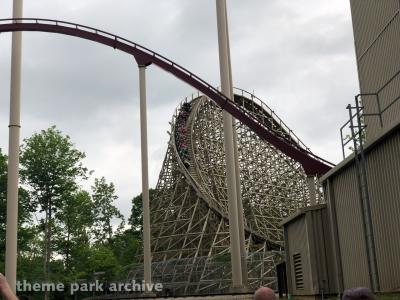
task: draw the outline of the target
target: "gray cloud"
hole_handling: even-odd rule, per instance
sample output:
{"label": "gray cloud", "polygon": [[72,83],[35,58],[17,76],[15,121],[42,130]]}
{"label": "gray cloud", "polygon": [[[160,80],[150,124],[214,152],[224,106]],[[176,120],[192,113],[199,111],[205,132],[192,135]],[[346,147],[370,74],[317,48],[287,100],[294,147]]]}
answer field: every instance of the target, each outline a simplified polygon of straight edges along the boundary
{"label": "gray cloud", "polygon": [[[347,1],[338,0],[326,1],[311,0],[303,1],[281,0],[230,0],[228,4],[234,82],[236,86],[253,91],[271,107],[317,154],[336,162],[340,160],[340,144],[338,129],[346,119],[345,107],[358,89],[350,13]],[[78,148],[87,153],[86,165],[96,171],[95,176],[104,176],[115,183],[120,199],[118,205],[128,215],[130,198],[140,192],[140,156],[138,109],[138,72],[134,60],[127,55],[94,43],[74,38],[44,33],[23,33],[23,79],[22,134],[25,138],[34,132],[55,124],[72,138]],[[130,39],[157,51],[194,72],[213,85],[219,85],[218,51],[214,0],[152,0],[88,0],[82,1],[42,0],[38,1],[25,1],[24,16],[67,20],[103,29]],[[176,105],[186,96],[193,92],[192,88],[154,67],[149,67],[148,72],[149,130],[151,184],[155,186],[167,146],[169,122]],[[0,42],[0,148],[7,149],[9,82],[10,34],[1,34]],[[0,18],[9,17],[11,13],[11,0],[0,3]]]}

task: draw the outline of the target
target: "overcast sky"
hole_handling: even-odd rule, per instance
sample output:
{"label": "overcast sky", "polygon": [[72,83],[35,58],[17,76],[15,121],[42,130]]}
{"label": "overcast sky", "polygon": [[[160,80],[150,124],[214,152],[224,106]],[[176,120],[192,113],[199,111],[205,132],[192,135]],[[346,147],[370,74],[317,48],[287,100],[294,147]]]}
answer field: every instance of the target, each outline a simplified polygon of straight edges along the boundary
{"label": "overcast sky", "polygon": [[[346,120],[347,113],[345,107],[358,92],[358,85],[349,0],[228,0],[228,6],[234,86],[253,92],[267,103],[315,153],[336,163],[341,159],[339,128]],[[104,176],[115,184],[119,198],[117,205],[125,215],[129,215],[131,198],[141,191],[138,89],[138,70],[133,58],[126,54],[93,42],[56,34],[24,32],[23,37],[22,138],[54,124],[65,133],[70,135],[77,148],[87,153],[86,165],[95,171],[94,177]],[[64,20],[103,29],[143,45],[177,62],[213,85],[219,86],[219,71],[215,0],[25,0],[24,16]],[[148,68],[148,102],[150,177],[150,185],[155,187],[167,146],[169,123],[176,105],[185,97],[192,93],[193,89],[155,66]],[[8,152],[8,128],[11,34],[0,34],[0,148]],[[11,18],[12,0],[0,1],[0,18]]]}

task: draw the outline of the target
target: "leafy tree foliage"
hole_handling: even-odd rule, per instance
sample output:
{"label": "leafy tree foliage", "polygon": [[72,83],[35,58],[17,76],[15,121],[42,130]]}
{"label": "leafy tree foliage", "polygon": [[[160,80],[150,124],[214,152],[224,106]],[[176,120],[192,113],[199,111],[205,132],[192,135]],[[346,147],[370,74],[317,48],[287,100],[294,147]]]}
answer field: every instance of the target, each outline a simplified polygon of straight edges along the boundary
{"label": "leafy tree foliage", "polygon": [[61,208],[56,215],[58,226],[61,230],[57,237],[57,253],[64,256],[66,269],[71,272],[77,267],[72,264],[76,256],[79,256],[82,250],[82,246],[86,245],[88,248],[90,241],[90,231],[94,221],[94,216],[93,212],[94,204],[88,192],[82,190],[78,190],[66,196],[66,200]]}
{"label": "leafy tree foliage", "polygon": [[0,255],[1,261],[4,261],[5,240],[5,236],[6,212],[6,206],[7,184],[7,160],[6,156],[1,153],[1,148],[0,151],[0,213],[0,227]]}
{"label": "leafy tree foliage", "polygon": [[135,256],[141,253],[142,246],[141,239],[138,234],[129,229],[124,231],[117,234],[113,237],[112,248],[114,255],[118,261],[121,266],[124,267],[130,265],[135,262]]}
{"label": "leafy tree foliage", "polygon": [[2,154],[0,148],[0,272],[4,272],[4,263],[5,245],[6,223],[6,205],[7,183],[7,160],[6,156]]}
{"label": "leafy tree foliage", "polygon": [[[19,254],[29,253],[31,241],[34,237],[34,229],[31,228],[32,216],[32,212],[34,211],[34,207],[29,200],[28,193],[23,188],[19,188],[19,213],[18,220],[19,224],[18,231],[18,244]],[[7,199],[7,156],[3,154],[0,147],[0,272],[4,272],[4,264],[3,264],[5,252],[6,221]]]}
{"label": "leafy tree foliage", "polygon": [[82,164],[85,154],[74,148],[69,136],[65,136],[53,126],[24,140],[22,147],[20,160],[21,164],[21,179],[29,188],[31,200],[45,216],[41,223],[44,234],[44,269],[45,279],[49,280],[50,264],[53,248],[52,241],[53,233],[56,229],[56,224],[54,216],[64,205],[71,193],[77,189],[76,181],[80,178],[87,179],[88,170]]}
{"label": "leafy tree foliage", "polygon": [[104,273],[106,279],[110,280],[113,279],[120,269],[120,266],[111,248],[106,245],[100,245],[102,244],[92,247],[91,252],[89,258],[89,272],[93,274],[101,272]]}
{"label": "leafy tree foliage", "polygon": [[112,242],[113,230],[112,222],[115,218],[119,219],[124,220],[124,218],[120,211],[115,207],[114,202],[118,198],[115,194],[115,188],[113,183],[107,183],[104,177],[100,178],[101,179],[96,178],[95,181],[94,186],[92,186],[92,196],[94,204],[94,225],[93,230],[95,234],[96,241],[101,243],[105,241]]}
{"label": "leafy tree foliage", "polygon": [[[31,136],[22,143],[20,159],[23,188],[19,189],[18,278],[33,283],[47,280],[68,283],[80,279],[93,280],[94,273],[105,272],[101,279],[120,280],[123,270],[127,270],[131,264],[135,262],[135,256],[141,251],[142,203],[141,195],[134,197],[132,201],[133,206],[129,220],[130,228],[126,227],[121,213],[114,204],[117,199],[114,185],[103,177],[95,179],[90,193],[81,187],[91,174],[83,165],[84,153],[76,149],[70,138],[53,126]],[[0,151],[0,272],[4,272],[7,173],[7,157]],[[73,299],[68,293],[62,294],[53,293],[45,295],[45,299]],[[43,299],[42,293],[25,293],[32,299]],[[150,190],[150,198],[154,198],[154,190]]]}
{"label": "leafy tree foliage", "polygon": [[[130,225],[133,232],[141,233],[142,231],[143,217],[143,207],[142,194],[140,194],[132,199],[132,202],[131,215],[128,220],[128,224]],[[149,198],[151,202],[154,199],[156,190],[152,189],[149,189]]]}

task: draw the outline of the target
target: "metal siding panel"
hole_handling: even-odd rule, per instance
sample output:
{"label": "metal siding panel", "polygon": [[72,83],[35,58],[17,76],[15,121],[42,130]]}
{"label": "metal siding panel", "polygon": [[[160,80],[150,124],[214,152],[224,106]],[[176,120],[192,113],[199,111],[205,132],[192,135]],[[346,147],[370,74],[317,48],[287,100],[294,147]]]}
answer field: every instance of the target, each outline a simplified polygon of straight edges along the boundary
{"label": "metal siding panel", "polygon": [[[371,211],[379,277],[382,292],[387,292],[398,290],[400,286],[400,201],[400,127],[397,130],[383,139],[366,151],[366,157],[368,184],[371,204]],[[354,286],[368,286],[368,273],[364,239],[356,176],[356,171],[353,160],[342,172],[335,173],[325,183],[324,189],[328,188],[330,181],[333,195],[326,191],[328,206],[332,205],[331,200],[335,205],[332,209],[336,209],[337,227],[344,287],[345,289]]]}
{"label": "metal siding panel", "polygon": [[[381,96],[382,108],[386,107],[393,102],[396,98],[400,96],[400,76],[398,76],[382,91]],[[395,102],[383,115],[383,130],[393,126],[397,122],[399,121],[400,115],[400,101]],[[399,52],[397,54],[396,58],[397,62],[393,58],[393,64],[397,64],[399,71],[400,69],[400,34],[399,34],[398,38],[399,42],[397,46]],[[398,25],[398,29],[400,33],[400,19],[399,16]],[[378,127],[377,131],[382,130]]]}
{"label": "metal siding panel", "polygon": [[400,288],[400,261],[399,257],[400,249],[400,154],[400,132],[396,133],[377,148],[370,152],[367,156],[368,179],[375,240],[378,268],[381,284],[381,291],[391,291]]}
{"label": "metal siding panel", "polygon": [[319,224],[314,223],[319,221],[315,217],[316,211],[308,211],[306,214],[306,223],[309,241],[308,245],[309,249],[310,257],[310,261],[312,277],[312,283],[311,281],[312,286],[313,294],[320,294],[320,288],[321,270],[322,264],[321,266],[322,257],[321,259],[320,241],[321,241],[317,231],[319,227]]}
{"label": "metal siding panel", "polygon": [[[351,6],[355,44],[358,66],[361,93],[376,93],[400,68],[400,16],[399,14],[400,4],[399,0],[351,0]],[[390,102],[400,95],[400,77],[382,92],[382,107],[386,106]],[[366,118],[368,139],[378,136],[382,131],[378,117],[371,117]],[[400,113],[400,101],[384,114],[384,128],[388,128],[394,121],[399,119]],[[367,113],[378,113],[375,97],[364,97],[363,104]]]}
{"label": "metal siding panel", "polygon": [[321,211],[321,215],[320,215],[322,226],[321,225],[324,242],[324,255],[326,262],[326,271],[325,269],[327,280],[326,284],[327,292],[331,294],[338,293],[338,289],[336,281],[337,272],[336,270],[334,258],[334,251],[332,243],[332,238],[330,225],[329,220],[328,209],[326,209]]}
{"label": "metal siding panel", "polygon": [[290,250],[289,237],[288,228],[285,224],[283,227],[284,229],[285,249],[286,265],[287,287],[287,291],[289,294],[293,294],[294,286],[294,279],[292,276],[292,267],[293,261],[292,263],[292,258],[290,255]]}
{"label": "metal siding panel", "polygon": [[[369,152],[367,156],[368,178],[378,266],[382,291],[390,291],[400,287],[400,223],[399,219],[400,211],[400,141],[399,132]],[[361,92],[366,93],[375,92],[387,82],[400,68],[400,15],[395,16],[400,7],[400,0],[351,0],[352,16]],[[398,77],[380,93],[382,109],[400,95],[400,77]],[[400,115],[400,102],[396,102],[383,116],[384,129],[388,128],[398,122]],[[378,117],[367,117],[366,122],[367,126],[367,139],[379,136],[382,131]],[[364,97],[365,113],[373,113],[378,111],[375,99],[371,97]]]}
{"label": "metal siding panel", "polygon": [[[321,231],[322,224],[320,224],[320,220],[318,217],[321,211],[308,211],[309,219],[309,223],[307,224],[309,227],[309,231],[312,236],[312,242],[309,243],[310,247],[310,253],[313,258],[312,263],[315,272],[314,279],[314,288],[316,293],[319,293],[322,287],[322,279],[326,279],[325,276],[324,271],[326,267],[325,264],[323,247],[324,247],[322,234]],[[312,254],[311,249],[313,249],[314,254]]]}
{"label": "metal siding panel", "polygon": [[[400,15],[398,15],[373,46],[369,50],[358,64],[361,93],[375,93],[391,79],[400,69]],[[400,75],[380,92],[381,109],[385,109],[389,104],[400,95]],[[383,115],[383,128],[387,128],[400,118],[400,100],[387,110]],[[382,131],[378,116],[366,116],[367,132],[367,138],[370,139],[379,135]],[[378,113],[378,109],[376,97],[372,96],[362,98],[366,113]]]}
{"label": "metal siding panel", "polygon": [[321,293],[323,288],[326,294],[329,284],[327,273],[327,267],[325,238],[323,230],[322,211],[326,210],[314,210],[307,213],[310,215],[311,219],[309,226],[312,226],[313,243],[310,242],[310,248],[313,247],[314,253],[312,262],[315,266],[314,267],[316,272],[314,276],[314,284],[316,293]]}
{"label": "metal siding panel", "polygon": [[329,223],[331,239],[330,242],[332,246],[333,260],[333,267],[335,279],[335,285],[338,292],[342,292],[344,289],[343,279],[342,256],[340,250],[340,242],[338,226],[337,224],[338,220],[336,209],[336,200],[334,196],[334,188],[332,184],[335,176],[330,177],[323,184],[324,191],[324,195],[326,200],[328,210]]}
{"label": "metal siding panel", "polygon": [[340,251],[342,260],[342,267],[344,287],[345,289],[357,286],[369,286],[368,269],[364,237],[363,232],[362,220],[359,196],[355,169],[353,165],[345,170],[333,179],[334,196],[336,200],[336,207],[338,230]]}
{"label": "metal siding panel", "polygon": [[351,7],[354,32],[357,56],[361,56],[373,42],[374,40],[384,28],[393,16],[395,11],[399,9],[399,4],[398,0],[351,0]]}
{"label": "metal siding panel", "polygon": [[[294,295],[308,295],[313,294],[311,273],[310,260],[308,245],[308,237],[305,219],[304,217],[299,217],[297,220],[288,225],[287,230],[288,240],[290,244],[289,247],[289,256],[291,260],[291,268],[290,272],[292,280],[292,290]],[[294,271],[293,264],[292,260],[295,253],[300,253],[302,258],[303,273],[304,283],[304,290],[297,290],[296,287]]]}

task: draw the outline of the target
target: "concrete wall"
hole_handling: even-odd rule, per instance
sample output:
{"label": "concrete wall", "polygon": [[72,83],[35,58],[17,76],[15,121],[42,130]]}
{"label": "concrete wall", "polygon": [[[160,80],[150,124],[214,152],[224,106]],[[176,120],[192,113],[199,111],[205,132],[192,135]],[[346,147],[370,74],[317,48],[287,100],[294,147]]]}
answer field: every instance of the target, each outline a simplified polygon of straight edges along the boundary
{"label": "concrete wall", "polygon": [[[375,241],[376,254],[381,290],[386,292],[400,290],[400,123],[386,132],[383,136],[366,144],[366,162],[368,183],[372,215],[373,230]],[[356,177],[357,173],[354,161],[354,155],[337,166],[322,178],[326,199],[330,212],[333,216],[332,224],[334,228],[333,237],[335,244],[335,252],[340,276],[338,280],[344,289],[356,286],[369,286],[368,271],[364,233],[362,223],[361,206]]]}
{"label": "concrete wall", "polygon": [[[361,93],[375,93],[391,79],[400,69],[400,0],[350,0],[351,6],[353,25],[356,52]],[[365,121],[367,125],[367,139],[376,137],[400,119],[400,100],[383,114],[383,128],[381,128],[379,118],[375,116],[366,117]],[[400,74],[379,93],[380,105],[382,110],[386,107],[395,99],[400,95]],[[376,113],[379,111],[375,96],[366,96],[362,98],[366,113]]]}

